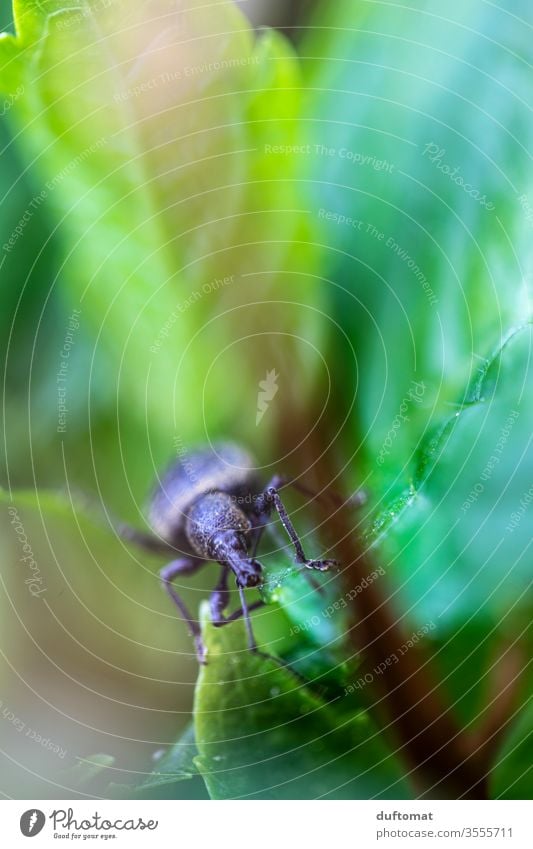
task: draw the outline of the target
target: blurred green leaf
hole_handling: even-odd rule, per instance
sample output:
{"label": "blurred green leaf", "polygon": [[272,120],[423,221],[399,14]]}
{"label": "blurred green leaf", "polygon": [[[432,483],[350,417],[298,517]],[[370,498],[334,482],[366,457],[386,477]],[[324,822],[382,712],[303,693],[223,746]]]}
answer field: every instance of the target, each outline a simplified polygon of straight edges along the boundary
{"label": "blurred green leaf", "polygon": [[80,759],[76,765],[62,774],[62,779],[70,789],[90,792],[96,781],[104,776],[107,770],[113,766],[116,758],[102,753],[82,759]]}
{"label": "blurred green leaf", "polygon": [[164,785],[173,784],[178,781],[188,779],[198,773],[194,763],[197,752],[194,735],[194,728],[191,722],[180,738],[160,760],[157,768],[142,784],[140,789],[144,791],[155,790]]}
{"label": "blurred green leaf", "polygon": [[108,786],[108,794],[114,798],[171,799],[195,799],[208,798],[204,783],[194,764],[194,759],[197,753],[194,736],[194,728],[191,722],[175,744],[157,760],[157,769],[150,773],[148,777],[139,775],[139,782],[133,785],[113,783]]}
{"label": "blurred green leaf", "polygon": [[[261,447],[270,441],[280,419],[302,414],[320,368],[324,293],[315,274],[320,255],[311,247],[312,227],[293,157],[271,152],[299,141],[300,64],[283,36],[265,29],[256,35],[232,1],[216,0],[207,16],[203,4],[152,0],[144,3],[28,2],[15,3],[16,34],[0,41],[0,88],[7,97],[20,89],[8,116],[32,179],[33,197],[50,218],[62,252],[40,284],[46,291],[60,289],[66,320],[73,308],[81,311],[78,347],[88,338],[90,355],[70,378],[68,388],[69,415],[66,435],[56,438],[53,418],[56,370],[65,332],[62,322],[55,324],[50,347],[56,352],[49,391],[35,399],[33,421],[40,417],[40,431],[64,445],[66,464],[131,515],[140,516],[132,494],[146,492],[160,465],[176,452],[176,442],[187,445],[229,432]],[[285,406],[273,405],[261,429],[255,427],[258,384],[268,368],[279,372]],[[6,229],[13,261],[29,244],[25,225],[17,234],[18,217]],[[95,461],[79,471],[81,446],[90,442]],[[225,391],[236,373],[239,377],[239,393]],[[42,328],[36,324],[29,327],[38,345]],[[83,404],[86,415],[74,415]]]}
{"label": "blurred green leaf", "polygon": [[[346,617],[338,601],[342,591],[340,583],[332,572],[327,575],[313,575],[290,563],[289,548],[275,558],[260,556],[266,568],[266,579],[261,589],[261,596],[268,603],[276,602],[280,604],[286,617],[292,625],[292,632],[297,635],[305,635],[310,642],[321,647],[332,647],[345,633],[347,626]],[[280,566],[280,561],[286,561]]]}
{"label": "blurred green leaf", "polygon": [[247,651],[244,625],[241,621],[217,630],[210,624],[207,607],[203,608],[203,631],[208,649],[208,665],[202,668],[195,697],[195,730],[199,754],[196,763],[206,782],[211,797],[218,799],[253,798],[410,798],[410,790],[403,771],[367,713],[353,704],[348,718],[340,712],[335,702],[327,704],[309,690],[290,670],[263,656],[254,655]]}
{"label": "blurred green leaf", "polygon": [[[533,70],[530,62],[531,8],[527,0],[521,0],[510,10],[480,1],[447,3],[445,12],[438,0],[394,4],[341,0],[335,3],[322,2],[300,49],[309,94],[304,111],[310,145],[307,173],[315,192],[313,213],[319,222],[337,292],[335,315],[354,343],[358,371],[339,343],[333,352],[338,376],[337,404],[345,409],[351,395],[343,390],[357,381],[356,442],[365,471],[372,471],[376,498],[391,499],[387,489],[402,487],[406,469],[428,426],[447,414],[447,403],[456,402],[479,368],[480,360],[501,345],[509,332],[531,318],[533,172],[531,153],[533,141]],[[419,403],[408,399],[415,380],[426,388]],[[407,397],[407,407],[399,429],[394,423]]]}
{"label": "blurred green leaf", "polygon": [[[0,670],[3,700],[24,722],[66,749],[65,759],[51,756],[44,762],[42,749],[36,745],[24,750],[24,736],[10,734],[7,722],[0,729],[2,745],[36,774],[34,796],[48,792],[38,778],[45,767],[47,780],[62,781],[60,773],[71,759],[102,750],[116,761],[107,778],[129,782],[132,772],[145,779],[153,764],[146,768],[152,753],[174,739],[190,717],[197,664],[187,631],[160,585],[158,570],[165,561],[124,545],[94,508],[71,501],[58,493],[14,493],[12,498],[0,492],[0,557],[2,562],[0,639],[4,657]],[[194,610],[206,590],[193,584],[182,592]],[[28,699],[27,681],[37,689],[40,698]],[[20,788],[14,775],[13,792]]]}
{"label": "blurred green leaf", "polygon": [[531,573],[528,551],[531,541],[530,524],[526,512],[531,499],[531,429],[533,394],[533,373],[530,362],[531,326],[515,334],[487,365],[480,382],[476,380],[470,402],[461,407],[438,433],[421,444],[413,470],[413,485],[392,509],[377,519],[374,528],[374,541],[380,560],[396,577],[398,601],[420,624],[432,620],[445,630],[477,618],[490,627],[519,630],[531,607]]}
{"label": "blurred green leaf", "polygon": [[427,0],[416,7],[363,2],[319,3],[316,21],[300,47],[309,95],[304,109],[311,141],[306,170],[315,190],[314,213],[319,222],[337,292],[334,313],[354,344],[356,364],[337,343],[332,351],[339,377],[338,408],[343,411],[357,390],[356,405],[343,441],[350,456],[357,447],[357,463],[347,463],[352,487],[363,477],[375,510],[371,536],[378,558],[396,581],[395,601],[421,624],[433,620],[447,632],[478,614],[487,627],[518,629],[530,603],[527,548],[530,543],[527,520],[507,529],[529,490],[531,399],[530,337],[533,242],[527,199],[532,203],[533,80],[529,54],[529,6],[523,1],[512,12],[480,2],[447,4],[445,16],[436,0]]}

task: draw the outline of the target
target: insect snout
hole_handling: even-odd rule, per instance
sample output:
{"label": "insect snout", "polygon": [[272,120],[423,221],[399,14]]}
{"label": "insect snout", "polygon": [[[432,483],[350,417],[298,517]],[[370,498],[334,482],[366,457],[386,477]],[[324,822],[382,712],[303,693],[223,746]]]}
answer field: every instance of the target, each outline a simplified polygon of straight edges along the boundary
{"label": "insect snout", "polygon": [[237,581],[241,587],[251,588],[256,587],[262,582],[262,568],[260,563],[254,559],[250,559],[241,564]]}

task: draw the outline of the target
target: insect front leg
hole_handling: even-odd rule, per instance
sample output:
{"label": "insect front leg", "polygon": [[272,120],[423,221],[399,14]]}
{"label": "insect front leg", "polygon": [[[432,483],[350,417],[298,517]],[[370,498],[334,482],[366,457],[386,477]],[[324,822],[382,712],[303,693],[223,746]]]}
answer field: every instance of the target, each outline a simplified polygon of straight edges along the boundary
{"label": "insect front leg", "polygon": [[310,569],[321,571],[326,571],[332,566],[339,565],[337,561],[329,559],[316,560],[308,559],[305,554],[302,544],[279,494],[279,489],[287,482],[283,477],[275,476],[266,488],[261,498],[259,511],[265,514],[271,513],[272,507],[276,510],[282,524],[294,547],[296,558],[296,562]]}
{"label": "insect front leg", "polygon": [[367,503],[368,497],[368,493],[363,489],[358,489],[350,496],[347,499],[337,492],[328,488],[318,492],[314,489],[309,487],[297,479],[292,479],[287,476],[276,475],[273,479],[270,485],[278,489],[290,486],[303,495],[316,500],[325,504],[333,505],[338,509],[347,508],[358,508],[363,506]]}
{"label": "insect front leg", "polygon": [[[270,524],[269,531],[279,549],[285,549],[285,544],[276,526],[270,522],[271,513],[271,509],[268,509],[259,515],[255,520],[254,535],[252,539],[251,557],[255,559],[257,555],[260,543],[266,529]],[[303,575],[313,589],[321,595],[325,594],[324,588],[308,570],[304,570]]]}
{"label": "insect front leg", "polygon": [[197,657],[200,663],[205,665],[206,661],[206,650],[201,636],[201,632],[199,624],[191,615],[187,607],[173,586],[173,582],[176,578],[190,575],[196,572],[204,563],[203,561],[190,558],[183,558],[171,562],[160,571],[160,577],[164,588],[178,608],[183,618],[187,624],[191,635],[194,641]]}
{"label": "insect front leg", "polygon": [[227,617],[224,612],[229,602],[229,594],[228,579],[230,572],[228,565],[223,565],[219,581],[210,598],[210,606],[212,622],[215,627],[221,627],[244,617],[247,633],[249,650],[257,655],[275,663],[287,671],[296,679],[299,684],[307,683],[304,678],[282,659],[262,651],[258,647],[253,632],[250,617],[251,612],[265,605],[265,601],[259,600],[250,605],[247,604],[243,588],[238,586],[242,607]]}
{"label": "insect front leg", "polygon": [[248,643],[250,650],[257,651],[257,645],[254,639],[249,613],[265,605],[261,599],[251,605],[247,605],[243,589],[238,587],[241,600],[242,607],[227,617],[224,612],[228,606],[230,591],[228,585],[228,581],[230,570],[227,565],[223,565],[219,581],[210,598],[210,607],[212,623],[217,628],[244,617],[248,638]]}

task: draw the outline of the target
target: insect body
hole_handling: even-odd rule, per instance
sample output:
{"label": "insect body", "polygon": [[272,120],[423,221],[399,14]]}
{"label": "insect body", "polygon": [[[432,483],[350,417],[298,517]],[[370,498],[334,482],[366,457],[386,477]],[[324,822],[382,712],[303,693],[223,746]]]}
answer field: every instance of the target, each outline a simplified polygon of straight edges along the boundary
{"label": "insect body", "polygon": [[[260,539],[274,509],[278,515],[294,547],[296,562],[310,569],[324,571],[336,562],[331,560],[310,560],[305,557],[302,545],[283,504],[278,490],[286,483],[279,475],[262,489],[251,455],[241,447],[231,443],[223,443],[181,456],[169,469],[154,491],[149,508],[149,521],[155,536],[146,535],[124,526],[120,528],[122,535],[151,549],[179,551],[181,555],[161,570],[163,584],[184,618],[194,639],[199,662],[205,663],[206,657],[198,623],[191,615],[172,584],[177,578],[194,573],[208,561],[217,562],[221,567],[220,578],[210,598],[211,615],[214,626],[222,626],[244,615],[250,650],[257,651],[249,617],[250,611],[262,606],[262,600],[247,606],[244,589],[258,586],[262,581],[262,567],[256,556]],[[233,574],[243,607],[228,616],[224,615],[229,599],[229,579]]]}

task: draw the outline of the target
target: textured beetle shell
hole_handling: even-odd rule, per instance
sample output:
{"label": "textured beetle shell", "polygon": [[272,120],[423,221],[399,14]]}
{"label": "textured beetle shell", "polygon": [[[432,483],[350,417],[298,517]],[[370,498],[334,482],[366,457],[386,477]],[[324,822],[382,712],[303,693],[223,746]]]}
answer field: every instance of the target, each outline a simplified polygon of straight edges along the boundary
{"label": "textured beetle shell", "polygon": [[202,557],[210,558],[213,554],[210,548],[210,542],[216,534],[227,530],[245,533],[251,529],[252,525],[249,519],[238,507],[230,494],[217,492],[209,494],[197,500],[188,510],[187,537],[189,543],[196,554]]}
{"label": "textured beetle shell", "polygon": [[223,443],[214,446],[182,454],[167,471],[153,494],[149,508],[148,516],[151,526],[159,536],[173,544],[183,545],[185,528],[189,509],[199,498],[213,491],[222,491],[239,497],[253,491],[259,486],[253,458],[246,450],[232,443]]}

